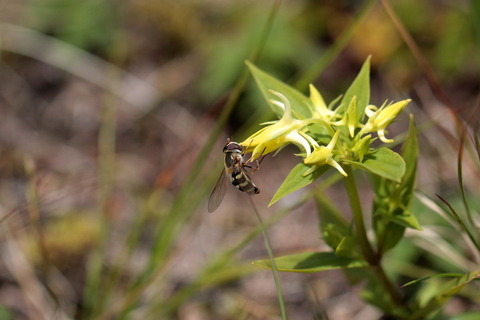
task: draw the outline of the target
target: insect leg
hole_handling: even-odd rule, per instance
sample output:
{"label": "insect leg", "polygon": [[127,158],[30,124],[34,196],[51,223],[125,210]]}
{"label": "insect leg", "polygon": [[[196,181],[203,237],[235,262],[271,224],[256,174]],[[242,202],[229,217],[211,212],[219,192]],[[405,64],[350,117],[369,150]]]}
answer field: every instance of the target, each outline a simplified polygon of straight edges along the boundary
{"label": "insect leg", "polygon": [[[251,158],[244,163],[242,164],[244,168],[248,168],[254,170],[252,171],[257,171],[259,170],[259,166],[260,164],[266,156],[266,153],[264,156],[263,153],[266,149],[266,146],[262,151],[260,160],[257,159],[255,162],[256,162],[256,166],[254,167],[250,165],[247,165],[247,163],[251,162]],[[250,171],[248,172],[252,174],[255,172],[250,172]]]}

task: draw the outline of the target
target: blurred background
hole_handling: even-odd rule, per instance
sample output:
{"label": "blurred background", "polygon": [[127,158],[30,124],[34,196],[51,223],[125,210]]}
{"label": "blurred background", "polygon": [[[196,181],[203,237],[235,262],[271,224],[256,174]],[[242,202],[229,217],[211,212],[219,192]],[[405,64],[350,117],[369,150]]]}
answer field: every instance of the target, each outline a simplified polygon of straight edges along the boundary
{"label": "blurred background", "polygon": [[[251,266],[251,261],[267,257],[254,215],[243,194],[230,187],[220,209],[208,215],[205,204],[223,165],[222,147],[228,137],[239,142],[257,130],[260,122],[275,119],[250,78],[243,84],[246,59],[252,60],[258,67],[307,93],[302,80],[314,83],[328,103],[346,90],[367,57],[372,55],[372,105],[410,97],[414,101],[400,121],[391,127],[391,137],[407,128],[407,113],[414,113],[421,131],[418,189],[429,198],[436,193],[459,202],[455,160],[458,149],[454,128],[455,113],[478,130],[480,95],[480,5],[477,0],[449,1],[408,0],[390,1],[396,13],[413,38],[449,99],[442,100],[381,4],[374,1],[316,1],[122,0],[0,0],[0,255],[0,319],[274,319],[279,318],[278,301],[271,272]],[[314,200],[302,201],[305,191],[299,191],[268,208],[272,196],[298,160],[294,148],[286,148],[274,158],[266,157],[252,179],[262,191],[254,200],[264,220],[275,219],[268,231],[275,255],[327,248],[321,239]],[[281,274],[288,315],[294,319],[377,319],[381,314],[358,298],[361,285],[351,286],[340,270],[309,274]],[[479,171],[469,161],[464,167],[464,181],[474,208],[478,208]],[[415,250],[408,256],[413,265],[419,260],[423,269],[451,270],[457,267]],[[349,216],[342,186],[333,185],[324,191]],[[447,313],[473,309],[475,304],[459,297],[447,304]],[[242,89],[230,113],[227,109],[229,98]],[[370,207],[371,195],[365,192],[365,208]],[[435,219],[425,214],[424,222]]]}

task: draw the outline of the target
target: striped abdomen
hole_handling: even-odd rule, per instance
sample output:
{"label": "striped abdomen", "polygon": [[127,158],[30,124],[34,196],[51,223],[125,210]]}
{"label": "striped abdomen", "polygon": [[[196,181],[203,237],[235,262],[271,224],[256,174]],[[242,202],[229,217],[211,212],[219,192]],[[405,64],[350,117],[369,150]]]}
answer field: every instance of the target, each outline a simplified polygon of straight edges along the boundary
{"label": "striped abdomen", "polygon": [[260,191],[253,183],[243,170],[238,168],[234,167],[232,171],[231,177],[231,181],[233,185],[239,189],[240,191],[245,192],[256,194],[258,194]]}

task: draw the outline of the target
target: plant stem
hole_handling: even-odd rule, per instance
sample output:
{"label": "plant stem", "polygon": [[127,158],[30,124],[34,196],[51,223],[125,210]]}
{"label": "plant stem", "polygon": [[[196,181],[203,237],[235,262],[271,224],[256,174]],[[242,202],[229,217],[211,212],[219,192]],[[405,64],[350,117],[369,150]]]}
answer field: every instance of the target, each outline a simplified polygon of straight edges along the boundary
{"label": "plant stem", "polygon": [[271,247],[267,232],[259,213],[252,199],[251,195],[248,195],[249,200],[254,210],[257,219],[259,223],[259,226],[263,236],[267,252],[268,253],[272,268],[272,271],[275,283],[277,293],[281,312],[282,320],[287,320],[287,317],[284,300],[282,289],[278,273],[278,271]]}
{"label": "plant stem", "polygon": [[364,222],[362,210],[355,179],[351,166],[345,166],[344,169],[348,176],[345,179],[350,205],[352,210],[353,218],[356,230],[356,236],[358,240],[362,250],[365,260],[371,265],[376,263],[375,255],[371,245],[368,239]]}
{"label": "plant stem", "polygon": [[376,264],[378,265],[372,266],[374,272],[384,287],[390,295],[391,298],[394,304],[398,307],[402,308],[406,311],[406,307],[404,304],[402,300],[402,298],[399,292],[394,285],[390,280],[386,274],[384,270],[384,269],[380,263]]}
{"label": "plant stem", "polygon": [[402,301],[401,295],[387,276],[381,264],[380,256],[375,253],[368,239],[364,222],[362,210],[355,179],[351,166],[345,166],[344,169],[348,175],[345,179],[348,194],[353,216],[356,232],[356,236],[363,253],[365,260],[367,261],[377,277],[384,287],[390,296],[392,301],[397,307],[406,308]]}

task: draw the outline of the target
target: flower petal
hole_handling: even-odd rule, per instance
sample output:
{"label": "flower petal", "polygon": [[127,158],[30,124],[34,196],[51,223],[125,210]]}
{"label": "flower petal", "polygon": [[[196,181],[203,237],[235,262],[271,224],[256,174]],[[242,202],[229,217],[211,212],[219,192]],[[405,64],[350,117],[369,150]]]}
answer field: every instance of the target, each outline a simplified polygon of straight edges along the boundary
{"label": "flower petal", "polygon": [[332,158],[326,163],[338,170],[343,176],[347,177],[348,175],[341,166],[341,165]]}

